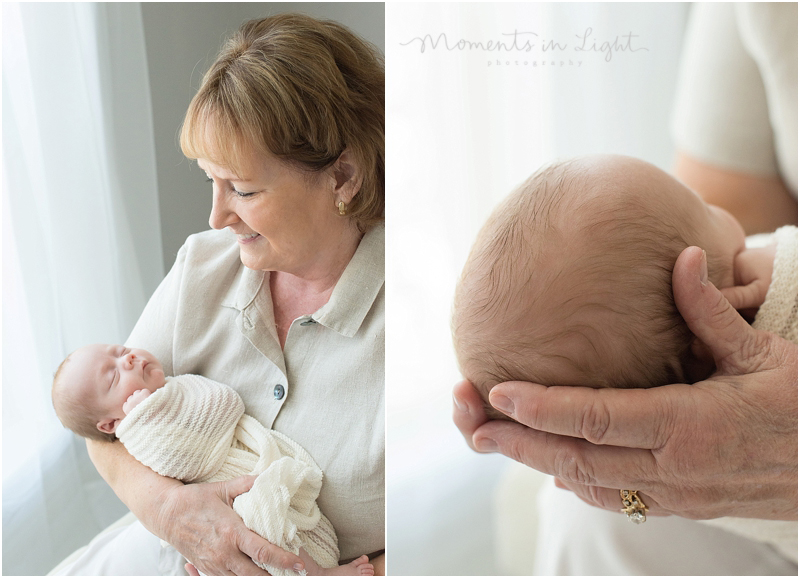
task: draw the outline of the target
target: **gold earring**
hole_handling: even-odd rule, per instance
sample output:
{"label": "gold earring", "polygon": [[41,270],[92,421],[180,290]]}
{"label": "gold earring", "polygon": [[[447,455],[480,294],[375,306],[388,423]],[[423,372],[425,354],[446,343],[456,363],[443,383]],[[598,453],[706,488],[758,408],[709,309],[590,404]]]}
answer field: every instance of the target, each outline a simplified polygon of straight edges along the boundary
{"label": "gold earring", "polygon": [[339,215],[342,216],[346,215],[347,212],[345,203],[343,201],[339,201],[338,205]]}

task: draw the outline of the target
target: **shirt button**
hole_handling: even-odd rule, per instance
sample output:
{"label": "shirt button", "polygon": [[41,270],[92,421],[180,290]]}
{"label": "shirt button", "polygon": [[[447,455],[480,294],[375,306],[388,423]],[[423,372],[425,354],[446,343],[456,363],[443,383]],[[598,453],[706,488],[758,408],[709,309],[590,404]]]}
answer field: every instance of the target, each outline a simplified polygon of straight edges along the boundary
{"label": "shirt button", "polygon": [[285,389],[283,385],[279,384],[274,387],[274,398],[277,400],[282,400],[285,394]]}

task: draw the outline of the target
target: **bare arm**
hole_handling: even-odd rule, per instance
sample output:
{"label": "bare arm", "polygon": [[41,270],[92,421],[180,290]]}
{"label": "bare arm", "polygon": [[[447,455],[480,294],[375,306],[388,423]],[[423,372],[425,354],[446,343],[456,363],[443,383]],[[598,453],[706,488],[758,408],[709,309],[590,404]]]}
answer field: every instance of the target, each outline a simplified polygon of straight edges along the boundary
{"label": "bare arm", "polygon": [[132,457],[121,443],[87,441],[89,455],[101,475],[148,530],[171,544],[185,557],[203,572],[210,575],[268,575],[252,562],[253,558],[271,566],[300,570],[303,566],[301,559],[271,544],[247,528],[232,508],[233,498],[250,489],[255,477],[247,476],[221,483],[185,485],[180,481],[161,476]]}
{"label": "bare arm", "polygon": [[120,442],[111,443],[87,440],[87,447],[91,460],[105,481],[112,487],[119,498],[123,501],[150,532],[160,536],[155,520],[158,515],[158,505],[163,503],[165,495],[173,488],[184,485],[179,481],[161,476],[132,457]]}
{"label": "bare arm", "polygon": [[374,571],[376,576],[386,576],[385,569],[385,554],[382,554],[370,560],[374,567]]}
{"label": "bare arm", "polygon": [[739,172],[707,164],[679,151],[676,160],[674,173],[677,178],[700,195],[708,203],[724,208],[737,218],[748,235],[773,231],[783,225],[797,225],[798,203],[779,177],[761,176]]}

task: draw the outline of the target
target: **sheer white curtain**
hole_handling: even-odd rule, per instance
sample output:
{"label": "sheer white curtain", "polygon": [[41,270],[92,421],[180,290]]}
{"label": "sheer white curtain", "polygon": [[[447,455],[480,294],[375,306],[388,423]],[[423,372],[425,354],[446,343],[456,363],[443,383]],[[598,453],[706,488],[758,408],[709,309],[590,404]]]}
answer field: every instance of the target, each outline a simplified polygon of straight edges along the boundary
{"label": "sheer white curtain", "polygon": [[[472,454],[451,421],[451,389],[459,377],[448,326],[455,284],[477,231],[498,201],[546,161],[582,154],[612,152],[641,157],[668,170],[672,154],[668,124],[687,8],[685,4],[460,3],[436,4],[388,4],[387,9],[387,131],[388,189],[387,296],[390,304],[387,325],[388,458],[387,463],[388,533],[392,574],[496,574],[511,570],[495,561],[492,496],[508,461],[502,457]],[[488,49],[488,42],[512,44],[515,31],[518,48],[528,40],[536,46],[530,51]],[[618,37],[617,48],[608,61],[602,45]],[[520,547],[532,551],[532,539]]]}
{"label": "sheer white curtain", "polygon": [[123,342],[163,273],[151,107],[140,7],[138,3],[4,3],[3,8],[3,438],[3,574],[42,574],[126,511],[88,461],[84,442],[62,428],[52,410],[49,391],[54,370],[69,351],[91,342]]}

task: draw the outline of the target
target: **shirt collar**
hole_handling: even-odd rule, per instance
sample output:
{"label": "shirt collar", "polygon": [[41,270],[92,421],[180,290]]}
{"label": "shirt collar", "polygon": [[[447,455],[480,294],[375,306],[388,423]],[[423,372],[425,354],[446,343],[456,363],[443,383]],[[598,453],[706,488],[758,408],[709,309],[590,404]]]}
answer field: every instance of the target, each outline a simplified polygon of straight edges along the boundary
{"label": "shirt collar", "polygon": [[336,285],[328,302],[311,316],[315,321],[347,337],[353,337],[360,327],[384,284],[385,270],[385,255],[384,224],[382,223],[370,229],[363,237],[356,251]]}
{"label": "shirt collar", "polygon": [[[258,294],[262,284],[268,278],[264,271],[254,270],[244,266],[239,260],[240,267],[235,277],[221,303],[223,307],[228,307],[242,311],[250,305]],[[240,259],[238,251],[235,258]]]}
{"label": "shirt collar", "polygon": [[[315,321],[347,337],[353,337],[360,327],[372,306],[384,283],[385,271],[384,251],[385,247],[385,227],[382,223],[371,228],[363,237],[357,249],[337,283],[328,302],[310,316]],[[251,304],[258,294],[267,277],[263,271],[257,271],[241,266],[236,278],[221,304],[242,311]],[[264,290],[269,291],[268,285]]]}

